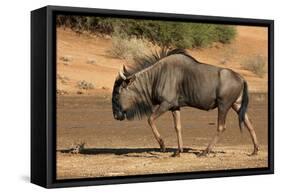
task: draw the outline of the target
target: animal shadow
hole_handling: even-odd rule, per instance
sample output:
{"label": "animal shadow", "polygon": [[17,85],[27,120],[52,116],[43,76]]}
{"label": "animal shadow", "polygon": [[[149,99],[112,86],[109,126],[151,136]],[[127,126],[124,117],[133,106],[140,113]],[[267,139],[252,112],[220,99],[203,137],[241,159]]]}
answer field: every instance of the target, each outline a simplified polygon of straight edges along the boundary
{"label": "animal shadow", "polygon": [[[129,157],[143,157],[154,158],[158,158],[161,154],[162,153],[159,148],[85,148],[81,149],[80,148],[78,152],[73,152],[73,148],[69,149],[56,150],[59,152],[64,153],[76,153],[88,155],[110,154],[119,155],[123,155]],[[189,148],[183,148],[183,153],[193,154],[197,156],[201,153],[202,153],[203,150],[199,149]],[[166,152],[164,153],[173,153],[177,151],[177,149],[175,148],[166,148]],[[222,151],[218,151],[214,152],[210,152],[215,154],[218,153],[226,153]]]}

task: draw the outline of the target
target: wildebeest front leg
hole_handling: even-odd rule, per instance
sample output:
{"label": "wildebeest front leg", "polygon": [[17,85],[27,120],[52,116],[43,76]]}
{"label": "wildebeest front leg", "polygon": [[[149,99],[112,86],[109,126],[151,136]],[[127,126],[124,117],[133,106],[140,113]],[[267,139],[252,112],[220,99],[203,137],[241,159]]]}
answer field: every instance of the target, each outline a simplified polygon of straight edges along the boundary
{"label": "wildebeest front leg", "polygon": [[177,157],[175,156],[180,156],[180,152],[183,152],[183,146],[182,135],[181,126],[180,115],[180,111],[178,110],[176,110],[172,112],[174,121],[174,126],[177,134],[178,146],[178,150],[171,156]]}
{"label": "wildebeest front leg", "polygon": [[215,136],[212,140],[208,146],[199,156],[205,156],[211,152],[214,146],[217,142],[222,134],[225,130],[226,129],[225,122],[227,113],[229,109],[222,106],[223,107],[218,107],[218,121],[217,132]]}
{"label": "wildebeest front leg", "polygon": [[160,135],[160,133],[159,133],[155,124],[155,120],[164,113],[168,110],[169,110],[169,104],[167,103],[162,103],[161,105],[157,107],[157,108],[151,115],[148,119],[148,123],[150,126],[154,135],[154,136],[158,142],[160,146],[161,151],[165,152],[166,150],[164,142]]}

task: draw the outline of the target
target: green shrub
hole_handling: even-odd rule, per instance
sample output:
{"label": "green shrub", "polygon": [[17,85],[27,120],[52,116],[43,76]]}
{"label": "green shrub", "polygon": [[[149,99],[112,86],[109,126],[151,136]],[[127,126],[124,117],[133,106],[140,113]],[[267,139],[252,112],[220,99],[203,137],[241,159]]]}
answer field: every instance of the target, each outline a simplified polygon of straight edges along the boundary
{"label": "green shrub", "polygon": [[234,39],[236,35],[236,31],[234,27],[233,26],[229,26],[217,25],[216,28],[216,35],[217,41],[221,42],[222,43],[229,43]]}
{"label": "green shrub", "polygon": [[266,72],[266,58],[260,55],[256,55],[249,57],[244,60],[241,64],[243,68],[250,71],[254,73],[260,77],[263,77]]}
{"label": "green shrub", "polygon": [[235,38],[236,30],[234,26],[211,24],[192,23],[182,22],[163,21],[151,20],[126,19],[122,18],[108,18],[88,16],[69,16],[59,15],[57,18],[57,26],[69,27],[75,30],[86,31],[110,35],[118,33],[119,36],[124,36],[132,38],[146,39],[162,47],[173,47],[186,48],[205,47],[210,45],[214,42],[229,43]]}

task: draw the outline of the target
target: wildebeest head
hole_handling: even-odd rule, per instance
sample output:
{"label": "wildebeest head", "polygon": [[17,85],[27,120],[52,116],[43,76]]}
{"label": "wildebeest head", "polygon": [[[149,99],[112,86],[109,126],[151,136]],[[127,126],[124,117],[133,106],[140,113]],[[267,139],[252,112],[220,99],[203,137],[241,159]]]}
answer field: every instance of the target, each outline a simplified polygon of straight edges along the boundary
{"label": "wildebeest head", "polygon": [[134,75],[129,76],[129,74],[124,65],[123,68],[123,69],[119,71],[119,73],[117,77],[116,78],[113,89],[112,98],[112,105],[113,115],[116,120],[124,120],[126,117],[126,109],[124,106],[124,99],[122,104],[120,97],[121,95],[121,94],[125,89],[126,91],[127,86],[131,84],[135,77]]}

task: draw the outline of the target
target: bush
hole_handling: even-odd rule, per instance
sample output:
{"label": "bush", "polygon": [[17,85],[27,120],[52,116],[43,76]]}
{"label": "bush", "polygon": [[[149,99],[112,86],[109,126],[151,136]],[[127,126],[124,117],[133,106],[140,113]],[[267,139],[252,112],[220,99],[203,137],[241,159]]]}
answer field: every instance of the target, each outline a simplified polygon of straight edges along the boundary
{"label": "bush", "polygon": [[57,26],[69,27],[77,31],[87,31],[95,33],[107,34],[112,36],[117,33],[121,36],[125,36],[131,38],[146,39],[162,47],[171,47],[186,48],[203,47],[211,45],[213,42],[230,43],[235,38],[236,30],[234,26],[211,24],[206,24],[194,23],[165,21],[149,20],[126,19],[120,18],[109,18],[85,16],[69,16],[59,15],[57,18]]}
{"label": "bush", "polygon": [[112,47],[108,51],[110,55],[114,57],[128,60],[132,60],[136,58],[140,57],[146,54],[149,50],[148,43],[144,40],[133,38],[129,39],[129,38],[124,36],[114,35],[112,38]]}
{"label": "bush", "polygon": [[68,27],[72,29],[73,30],[86,31],[93,32],[97,32],[107,34],[111,34],[113,31],[113,24],[115,20],[110,18],[95,17],[87,16],[64,15],[63,15],[58,15],[56,19],[56,25],[59,27]]}
{"label": "bush", "polygon": [[223,43],[231,43],[231,41],[235,38],[236,34],[236,31],[234,27],[232,26],[216,25],[215,29],[216,37],[217,40],[216,41]]}
{"label": "bush", "polygon": [[255,55],[245,59],[242,63],[241,65],[245,68],[244,69],[248,70],[254,73],[260,77],[263,77],[266,72],[265,65],[266,67],[266,58],[260,55]]}
{"label": "bush", "polygon": [[161,47],[167,47],[190,48],[196,48],[205,47],[210,45],[214,42],[230,43],[234,38],[236,34],[236,29],[232,26],[221,25],[207,24],[194,23],[174,22],[154,21],[150,20],[131,20],[127,19],[121,22],[117,26],[115,25],[114,29],[119,29],[118,33],[122,35],[124,34],[130,37],[144,38]]}

